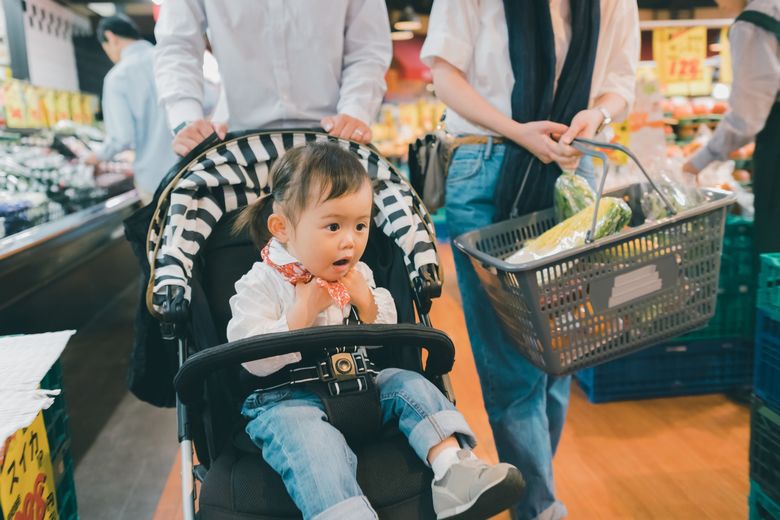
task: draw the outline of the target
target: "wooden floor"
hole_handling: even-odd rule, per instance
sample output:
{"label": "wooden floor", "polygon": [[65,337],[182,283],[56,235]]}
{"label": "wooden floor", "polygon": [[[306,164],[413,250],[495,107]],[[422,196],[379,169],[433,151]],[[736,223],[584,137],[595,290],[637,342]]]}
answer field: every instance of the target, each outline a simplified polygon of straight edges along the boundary
{"label": "wooden floor", "polygon": [[[566,504],[572,519],[747,519],[749,410],[719,395],[594,405],[588,403],[578,385],[572,384],[571,404],[560,447],[554,465],[558,496]],[[449,247],[441,247],[440,251],[446,274],[445,292],[433,307],[432,318],[434,325],[450,334],[457,345],[457,357],[452,377],[460,410],[464,413],[480,441],[477,453],[487,459],[496,460],[496,453],[480,392],[476,371],[470,350]],[[178,462],[173,468],[156,513],[155,520],[181,519]],[[508,520],[508,514],[497,519]]]}

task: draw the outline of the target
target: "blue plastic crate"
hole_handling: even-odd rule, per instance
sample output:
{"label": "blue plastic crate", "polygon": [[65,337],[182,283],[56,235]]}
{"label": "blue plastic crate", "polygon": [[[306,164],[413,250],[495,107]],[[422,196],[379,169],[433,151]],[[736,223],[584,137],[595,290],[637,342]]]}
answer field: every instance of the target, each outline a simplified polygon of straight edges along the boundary
{"label": "blue plastic crate", "polygon": [[780,412],[780,323],[763,311],[759,311],[757,319],[755,350],[755,373],[754,388],[756,395],[772,409]]}
{"label": "blue plastic crate", "polygon": [[762,490],[758,483],[751,481],[750,487],[749,510],[749,520],[780,520],[780,505],[775,501],[768,497]]}
{"label": "blue plastic crate", "polygon": [[740,338],[730,340],[710,341],[699,340],[671,342],[649,348],[613,361],[580,371],[575,376],[591,402],[596,403],[635,399],[716,393],[749,386],[752,379],[752,344]]}
{"label": "blue plastic crate", "polygon": [[763,493],[777,503],[780,503],[780,413],[774,411],[757,398],[753,402],[751,417],[750,462],[750,478],[760,486]]}

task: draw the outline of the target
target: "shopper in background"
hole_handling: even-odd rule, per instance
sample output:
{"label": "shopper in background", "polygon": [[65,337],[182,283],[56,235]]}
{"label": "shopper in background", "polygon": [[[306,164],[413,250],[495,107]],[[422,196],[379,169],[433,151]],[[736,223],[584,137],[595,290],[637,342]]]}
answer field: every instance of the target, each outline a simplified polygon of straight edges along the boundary
{"label": "shopper in background", "polygon": [[181,0],[162,4],[155,32],[157,41],[156,72],[160,99],[166,108],[169,123],[176,135],[173,145],[177,154],[184,155],[213,133],[224,139],[226,128],[203,119],[203,82],[201,66],[204,43],[203,34],[207,31],[222,74],[229,116],[228,127],[231,131],[261,128],[322,127],[332,135],[365,143],[370,141],[371,133],[368,125],[378,112],[385,89],[384,75],[390,63],[392,51],[386,6],[382,0],[299,0],[292,2],[281,0]]}
{"label": "shopper in background", "polygon": [[755,211],[754,242],[757,253],[780,252],[780,232],[776,229],[780,218],[780,0],[717,0],[720,6],[736,14],[743,10],[730,30],[729,36],[734,71],[729,113],[721,121],[708,144],[692,157],[683,167],[686,172],[696,174],[714,160],[726,160],[731,152],[755,140],[756,145],[753,157],[753,185]]}
{"label": "shopper in background", "polygon": [[[431,67],[437,94],[449,107],[445,122],[448,131],[459,136],[448,174],[446,189],[446,217],[452,237],[516,214],[521,215],[552,206],[553,186],[561,167],[575,168],[580,157],[570,145],[574,137],[591,137],[614,116],[624,115],[633,99],[639,52],[638,8],[634,0],[530,0],[523,2],[492,0],[438,0],[434,2],[421,58]],[[557,519],[566,516],[566,509],[555,497],[551,462],[560,438],[568,404],[570,377],[548,377],[520,355],[502,328],[468,258],[455,249],[455,264],[472,348],[500,459],[519,468],[527,480],[527,495],[515,513],[518,519]]]}
{"label": "shopper in background", "polygon": [[102,109],[106,134],[106,140],[100,152],[88,158],[87,162],[96,166],[100,161],[110,161],[117,153],[130,149],[135,149],[134,173],[136,188],[143,203],[149,203],[161,179],[177,159],[171,150],[172,138],[166,122],[164,112],[158,103],[154,77],[153,58],[154,46],[141,38],[138,27],[128,18],[121,16],[102,18],[97,27],[97,37],[107,55],[115,65],[106,75],[103,86]]}

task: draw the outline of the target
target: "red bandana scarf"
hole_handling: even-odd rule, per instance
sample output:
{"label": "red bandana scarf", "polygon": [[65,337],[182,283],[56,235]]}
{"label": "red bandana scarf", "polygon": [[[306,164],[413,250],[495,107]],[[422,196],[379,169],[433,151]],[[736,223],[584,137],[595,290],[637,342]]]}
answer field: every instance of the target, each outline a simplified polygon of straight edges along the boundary
{"label": "red bandana scarf", "polygon": [[[270,260],[270,249],[271,241],[261,250],[261,256],[264,263],[273,268],[283,276],[285,280],[293,285],[300,283],[309,283],[314,277],[300,262],[293,262],[279,266]],[[350,302],[350,296],[344,284],[340,282],[329,282],[320,278],[316,278],[316,283],[327,290],[334,302],[342,309]]]}

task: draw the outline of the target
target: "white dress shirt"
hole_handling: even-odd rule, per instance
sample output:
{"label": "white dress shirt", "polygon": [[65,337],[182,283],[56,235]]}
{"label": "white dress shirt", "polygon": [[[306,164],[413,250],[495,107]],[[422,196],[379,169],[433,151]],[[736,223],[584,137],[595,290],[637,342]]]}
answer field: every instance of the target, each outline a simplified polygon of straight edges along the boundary
{"label": "white dress shirt", "polygon": [[[232,316],[227,327],[227,338],[230,342],[262,334],[289,331],[287,315],[295,300],[295,287],[285,279],[277,270],[262,262],[258,262],[235,284],[236,294],[229,300]],[[370,268],[364,262],[360,262],[354,267],[366,280],[373,294],[378,311],[375,324],[391,324],[397,322],[397,313],[394,301],[389,291],[383,288],[377,288]],[[296,352],[245,363],[242,365],[253,375],[264,377],[274,373],[289,364],[296,363],[301,360],[301,354]],[[343,309],[334,304],[317,316],[312,326],[340,325],[352,310],[349,304]],[[296,261],[278,241],[272,240],[269,252],[270,260],[277,265],[285,265]]]}
{"label": "white dress shirt", "polygon": [[152,44],[146,41],[138,41],[123,48],[120,61],[109,71],[104,80],[102,103],[106,140],[98,155],[102,161],[109,161],[119,152],[130,149],[135,149],[134,172],[135,182],[139,189],[148,195],[154,193],[160,181],[177,160],[171,146],[172,139],[163,113],[157,101],[152,60],[154,49]]}
{"label": "white dress shirt", "polygon": [[156,30],[157,50],[155,63],[159,96],[165,107],[171,128],[203,117],[203,79],[201,68],[206,30],[219,65],[225,89],[230,130],[278,127],[286,128],[318,126],[322,117],[345,113],[369,124],[378,112],[386,87],[384,77],[392,57],[392,50],[387,12],[384,0],[174,0],[162,3]]}
{"label": "white dress shirt", "polygon": [[[514,85],[514,77],[510,61],[507,25],[503,0],[436,0],[433,5],[428,28],[428,35],[421,51],[421,60],[430,66],[434,57],[443,59],[462,71],[470,84],[492,105],[511,118],[511,95]],[[601,0],[601,21],[590,95],[591,104],[605,93],[617,93],[631,105],[635,95],[634,89],[640,50],[640,38],[638,8],[635,0]],[[555,41],[556,67],[555,85],[560,76],[571,39],[570,0],[550,0],[551,17]],[[448,108],[445,123],[448,131],[455,134],[470,134],[489,135],[490,131],[472,123]],[[625,117],[626,113],[612,115],[616,119]]]}
{"label": "white dress shirt", "polygon": [[[780,43],[774,34],[750,22],[738,21],[730,28],[729,37],[733,59],[733,84],[729,101],[730,110],[721,121],[708,144],[691,158],[691,162],[697,169],[701,170],[714,160],[726,160],[731,152],[753,141],[765,125],[774,104],[780,102]],[[780,21],[780,3],[776,0],[751,0],[748,4],[749,9],[762,12]]]}

